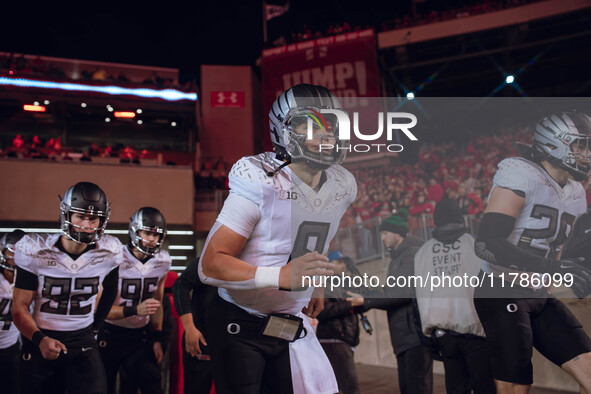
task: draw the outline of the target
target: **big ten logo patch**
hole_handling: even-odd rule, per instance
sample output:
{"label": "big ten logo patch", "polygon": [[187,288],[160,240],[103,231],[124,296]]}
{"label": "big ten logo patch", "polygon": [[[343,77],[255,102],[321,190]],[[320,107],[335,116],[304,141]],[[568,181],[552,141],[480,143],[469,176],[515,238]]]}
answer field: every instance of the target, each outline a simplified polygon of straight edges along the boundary
{"label": "big ten logo patch", "polygon": [[295,192],[287,190],[280,190],[279,193],[279,199],[282,200],[294,200],[298,198],[297,193],[298,192]]}

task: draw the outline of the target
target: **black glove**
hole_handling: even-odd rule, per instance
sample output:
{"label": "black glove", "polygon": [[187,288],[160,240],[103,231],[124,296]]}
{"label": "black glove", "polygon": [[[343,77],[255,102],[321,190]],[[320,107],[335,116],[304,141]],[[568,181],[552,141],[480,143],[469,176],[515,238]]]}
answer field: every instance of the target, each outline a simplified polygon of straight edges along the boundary
{"label": "black glove", "polygon": [[571,288],[576,296],[581,299],[584,298],[591,293],[591,270],[580,264],[586,260],[582,257],[578,257],[576,258],[565,259],[559,261],[559,268],[558,272],[563,275],[567,273],[572,274],[573,279],[573,283]]}

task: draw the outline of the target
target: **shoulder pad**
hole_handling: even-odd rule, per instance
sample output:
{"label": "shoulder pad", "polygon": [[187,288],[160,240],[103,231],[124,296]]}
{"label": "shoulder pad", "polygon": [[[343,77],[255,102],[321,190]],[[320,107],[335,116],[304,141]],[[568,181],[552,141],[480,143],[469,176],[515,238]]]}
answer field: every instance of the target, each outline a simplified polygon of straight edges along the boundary
{"label": "shoulder pad", "polygon": [[160,250],[154,257],[161,261],[165,264],[171,265],[171,258],[169,252],[164,250]]}
{"label": "shoulder pad", "polygon": [[513,157],[501,161],[498,165],[498,170],[493,179],[493,184],[502,187],[516,191],[521,191],[527,196],[535,192],[537,185],[547,183],[548,181],[543,170],[535,163],[523,158]]}
{"label": "shoulder pad", "polygon": [[121,253],[123,246],[118,238],[110,235],[105,234],[101,237],[97,243],[97,249],[107,250],[114,254]]}
{"label": "shoulder pad", "polygon": [[264,187],[277,187],[279,183],[289,181],[289,177],[286,170],[282,169],[273,177],[268,176],[266,172],[273,171],[282,164],[274,158],[274,154],[268,152],[253,156],[244,157],[234,164],[228,176],[230,191],[248,199],[258,205],[262,204]]}
{"label": "shoulder pad", "polygon": [[53,234],[43,233],[27,233],[22,239],[18,241],[15,245],[16,250],[23,254],[28,255],[34,255],[43,250],[51,249],[55,244],[61,235],[62,234],[57,233]]}

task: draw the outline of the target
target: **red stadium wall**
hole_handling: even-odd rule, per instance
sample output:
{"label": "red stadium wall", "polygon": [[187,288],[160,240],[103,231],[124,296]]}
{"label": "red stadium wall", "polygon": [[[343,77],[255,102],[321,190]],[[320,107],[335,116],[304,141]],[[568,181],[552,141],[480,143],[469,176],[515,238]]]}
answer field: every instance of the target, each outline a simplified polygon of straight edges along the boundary
{"label": "red stadium wall", "polygon": [[199,147],[201,158],[220,158],[230,166],[243,156],[257,154],[261,147],[260,139],[262,135],[259,106],[260,100],[255,76],[249,66],[201,66],[201,115],[202,113]]}
{"label": "red stadium wall", "polygon": [[194,212],[194,196],[193,173],[191,167],[149,167],[118,165],[108,165],[42,162],[8,159],[0,161],[0,172],[3,186],[0,190],[0,221],[19,221],[42,222],[57,221],[59,213],[59,196],[70,186],[80,181],[88,181],[98,184],[106,193],[112,205],[112,213],[110,221],[114,223],[127,223],[132,213],[142,206],[154,206],[162,211],[169,224],[193,225]]}

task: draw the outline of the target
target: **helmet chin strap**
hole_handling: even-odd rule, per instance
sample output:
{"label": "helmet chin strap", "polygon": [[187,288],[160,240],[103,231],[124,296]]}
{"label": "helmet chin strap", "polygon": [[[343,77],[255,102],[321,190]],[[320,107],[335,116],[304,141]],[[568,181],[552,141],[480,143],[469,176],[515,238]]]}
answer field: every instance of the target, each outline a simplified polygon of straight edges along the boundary
{"label": "helmet chin strap", "polygon": [[268,177],[274,177],[281,169],[290,164],[291,164],[291,160],[287,160],[279,166],[279,167],[272,171],[266,170],[263,166],[262,162],[261,161],[261,166],[262,168],[265,172]]}

